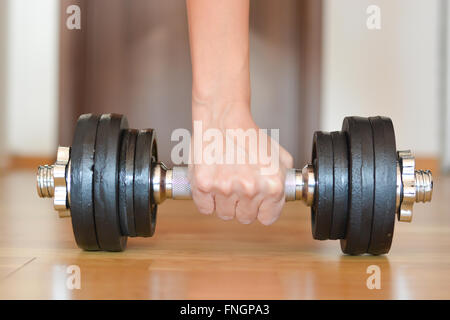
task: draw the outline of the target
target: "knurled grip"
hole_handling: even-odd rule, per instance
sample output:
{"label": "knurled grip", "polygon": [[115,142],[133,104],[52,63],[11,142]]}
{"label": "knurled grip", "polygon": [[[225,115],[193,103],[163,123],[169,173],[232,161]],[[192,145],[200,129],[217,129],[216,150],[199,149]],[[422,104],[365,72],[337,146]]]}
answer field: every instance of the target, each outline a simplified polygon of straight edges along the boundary
{"label": "knurled grip", "polygon": [[176,199],[180,200],[185,199],[192,199],[190,183],[188,177],[188,167],[172,167],[172,199]]}
{"label": "knurled grip", "polygon": [[[185,199],[192,199],[190,183],[188,177],[188,167],[184,166],[177,167],[172,167],[172,199],[176,199],[180,200]],[[291,201],[295,200],[296,192],[296,169],[287,169],[286,173],[285,184],[285,195],[286,201]]]}

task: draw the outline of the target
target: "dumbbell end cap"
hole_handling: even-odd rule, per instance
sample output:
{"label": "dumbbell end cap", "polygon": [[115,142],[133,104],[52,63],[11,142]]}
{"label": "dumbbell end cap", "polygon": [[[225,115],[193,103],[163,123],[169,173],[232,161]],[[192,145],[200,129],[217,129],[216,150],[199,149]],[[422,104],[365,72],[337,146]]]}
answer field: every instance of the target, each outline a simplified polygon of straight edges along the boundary
{"label": "dumbbell end cap", "polygon": [[57,211],[60,217],[67,217],[71,215],[69,210],[70,206],[70,147],[59,147],[57,153],[57,161],[52,165],[44,165],[38,167],[37,176],[37,192],[39,197],[44,198],[53,198],[54,209]]}
{"label": "dumbbell end cap", "polygon": [[415,170],[415,159],[410,150],[405,151],[398,151],[397,174],[397,208],[398,220],[402,222],[411,222],[413,214],[413,205],[417,202],[424,202],[422,203],[430,202],[432,198],[433,186],[433,180],[431,170]]}

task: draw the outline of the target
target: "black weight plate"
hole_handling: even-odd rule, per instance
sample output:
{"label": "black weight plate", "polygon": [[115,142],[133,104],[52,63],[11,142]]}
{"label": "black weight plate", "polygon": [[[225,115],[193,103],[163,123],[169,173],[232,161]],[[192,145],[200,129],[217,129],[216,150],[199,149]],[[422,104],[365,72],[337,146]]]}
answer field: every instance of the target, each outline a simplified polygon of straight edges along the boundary
{"label": "black weight plate", "polygon": [[396,198],[396,186],[397,174],[396,163],[397,159],[396,150],[395,135],[392,122],[389,118],[381,117],[371,117],[369,120],[371,124],[373,132],[374,157],[375,169],[375,180],[374,199],[373,218],[371,236],[368,253],[376,255],[388,253],[392,242],[395,220]]}
{"label": "black weight plate", "polygon": [[123,135],[121,148],[120,159],[119,184],[119,213],[120,217],[122,234],[127,236],[136,237],[135,223],[134,218],[134,170],[135,150],[137,134],[138,130],[131,129],[125,131]]}
{"label": "black weight plate", "polygon": [[329,238],[331,227],[333,207],[333,156],[332,139],[330,133],[319,132],[315,132],[313,139],[312,161],[314,166],[316,181],[316,186],[314,202],[311,208],[311,212],[312,234],[314,239],[319,240],[325,240]]}
{"label": "black weight plate", "polygon": [[330,235],[330,239],[343,239],[345,236],[346,227],[348,212],[348,156],[347,139],[344,132],[331,132],[333,147],[333,214]]}
{"label": "black weight plate", "polygon": [[128,124],[126,118],[120,115],[112,114],[101,115],[97,131],[94,171],[94,199],[96,228],[99,245],[102,250],[113,251],[122,251],[126,248],[127,237],[122,235],[120,227],[118,191],[119,187],[119,160],[121,141],[123,130],[127,128]]}
{"label": "black weight plate", "polygon": [[348,214],[346,235],[345,239],[341,240],[341,248],[344,253],[354,255],[363,254],[367,252],[371,234],[373,210],[374,176],[374,165],[373,146],[372,129],[368,119],[359,117],[348,117],[344,119],[342,130],[347,133],[349,156],[349,210]]}
{"label": "black weight plate", "polygon": [[157,160],[157,152],[154,132],[151,128],[144,130],[140,130],[137,137],[136,144],[134,179],[134,207],[136,232],[138,236],[145,237],[149,237],[154,234],[156,225],[156,216],[157,206],[153,200],[151,182],[152,167]]}
{"label": "black weight plate", "polygon": [[100,248],[98,244],[95,225],[93,191],[93,173],[95,144],[99,117],[91,114],[80,115],[77,123],[71,150],[71,166],[70,197],[70,203],[72,226],[76,242],[79,247],[85,250],[99,250]]}

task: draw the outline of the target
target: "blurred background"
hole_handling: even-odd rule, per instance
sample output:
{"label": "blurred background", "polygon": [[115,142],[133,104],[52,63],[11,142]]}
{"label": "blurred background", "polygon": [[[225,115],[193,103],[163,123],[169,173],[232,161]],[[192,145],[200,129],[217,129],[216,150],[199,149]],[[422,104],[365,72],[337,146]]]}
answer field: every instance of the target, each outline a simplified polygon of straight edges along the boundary
{"label": "blurred background", "polygon": [[[420,162],[435,170],[449,171],[450,165],[450,25],[448,19],[450,7],[448,0],[281,0],[252,0],[251,5],[251,55],[252,111],[257,123],[264,128],[280,128],[281,143],[294,155],[296,167],[301,167],[310,156],[313,131],[318,129],[331,131],[340,129],[343,117],[349,115],[386,115],[394,120],[398,149],[412,149]],[[174,128],[190,128],[191,74],[185,1],[178,0],[162,1],[156,0],[0,0],[0,169],[32,166],[54,158],[57,144],[70,145],[76,119],[81,113],[126,113],[131,126],[139,128],[153,127],[157,130],[160,158],[170,164],[171,133]],[[81,30],[69,30],[66,26],[68,6],[76,4],[81,8]],[[370,4],[381,8],[381,29],[369,30],[366,24]]]}

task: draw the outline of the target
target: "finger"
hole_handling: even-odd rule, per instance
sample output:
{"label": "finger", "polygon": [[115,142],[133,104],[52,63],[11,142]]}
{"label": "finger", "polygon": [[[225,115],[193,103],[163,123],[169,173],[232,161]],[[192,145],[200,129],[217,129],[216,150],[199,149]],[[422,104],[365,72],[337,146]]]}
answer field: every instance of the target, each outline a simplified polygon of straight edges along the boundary
{"label": "finger", "polygon": [[200,213],[208,215],[212,214],[215,210],[215,203],[214,198],[211,193],[206,193],[201,191],[196,188],[192,188],[192,194],[193,200],[198,209]]}
{"label": "finger", "polygon": [[259,197],[250,198],[244,197],[245,198],[240,198],[237,204],[236,209],[236,218],[240,223],[245,224],[249,224],[256,220],[256,219],[258,215],[258,210],[261,204],[261,198]]}
{"label": "finger", "polygon": [[260,206],[258,211],[257,218],[263,225],[268,225],[272,224],[280,217],[284,203],[285,203],[285,199],[283,197],[282,199],[277,201],[270,198],[269,198],[265,200],[264,199]]}
{"label": "finger", "polygon": [[215,209],[217,216],[224,220],[233,220],[236,214],[237,197],[234,195],[228,197],[221,194],[216,194],[215,197]]}
{"label": "finger", "polygon": [[285,178],[285,174],[279,174],[281,175],[267,176],[261,180],[259,188],[267,201],[277,202],[285,198],[284,189]]}

